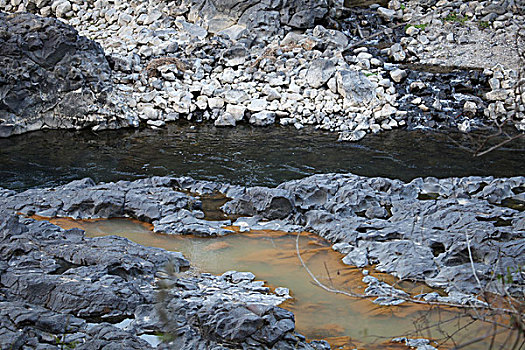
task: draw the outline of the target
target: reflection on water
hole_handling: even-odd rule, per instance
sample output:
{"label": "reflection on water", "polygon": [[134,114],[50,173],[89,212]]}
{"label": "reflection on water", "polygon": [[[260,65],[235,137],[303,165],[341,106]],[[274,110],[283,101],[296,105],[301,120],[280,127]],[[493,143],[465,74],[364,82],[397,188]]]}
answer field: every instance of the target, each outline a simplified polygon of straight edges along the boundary
{"label": "reflection on water", "polygon": [[238,184],[274,186],[284,181],[299,178],[316,173],[349,172],[366,176],[382,176],[407,180],[422,176],[448,177],[453,176],[484,175],[502,176],[523,175],[525,171],[524,154],[525,140],[511,145],[522,150],[501,149],[480,158],[474,158],[470,153],[455,145],[446,135],[400,130],[369,136],[357,143],[336,143],[337,134],[307,129],[297,130],[288,127],[260,128],[241,126],[231,129],[205,125],[195,126],[171,125],[163,130],[128,130],[106,131],[96,134],[90,131],[75,132],[67,131],[36,132],[0,140],[0,186],[15,189],[24,189],[36,186],[53,186],[84,177],[90,177],[97,181],[129,180],[147,176],[158,175],[190,176],[194,178]]}
{"label": "reflection on water", "polygon": [[[454,334],[455,341],[465,341],[487,331],[487,326],[478,330],[477,326],[459,330],[471,320],[465,312],[454,309],[434,308],[418,305],[403,305],[392,307],[377,306],[367,299],[357,299],[327,292],[313,284],[296,256],[295,245],[296,235],[273,231],[265,231],[242,234],[233,234],[219,238],[201,238],[190,236],[174,236],[154,234],[150,225],[126,219],[118,219],[87,221],[74,221],[70,219],[51,219],[52,222],[64,228],[81,227],[92,237],[114,234],[125,237],[140,244],[181,252],[200,270],[217,274],[230,270],[251,271],[261,280],[265,280],[272,287],[288,287],[294,299],[281,305],[295,313],[297,330],[311,339],[325,338],[334,346],[343,346],[346,350],[364,346],[368,349],[398,348],[395,344],[388,343],[391,338],[401,336],[441,339],[446,334]],[[309,267],[322,283],[338,289],[362,293],[365,286],[361,280],[363,276],[360,270],[343,264],[340,255],[332,250],[329,243],[312,234],[302,233],[300,240],[301,255]],[[404,282],[400,286],[413,295],[430,291],[427,286]],[[375,277],[394,282],[394,278],[374,272]],[[427,326],[443,321],[441,331]],[[479,349],[482,344],[477,343],[468,349]]]}

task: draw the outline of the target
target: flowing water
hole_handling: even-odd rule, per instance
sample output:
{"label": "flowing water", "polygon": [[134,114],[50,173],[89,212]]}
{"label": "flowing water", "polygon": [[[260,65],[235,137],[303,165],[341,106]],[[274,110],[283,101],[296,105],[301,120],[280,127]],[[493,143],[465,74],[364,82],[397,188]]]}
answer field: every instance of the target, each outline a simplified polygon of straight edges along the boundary
{"label": "flowing water", "polygon": [[[489,329],[486,324],[481,328],[476,325],[457,331],[471,320],[466,313],[455,309],[435,308],[413,304],[390,307],[377,306],[368,299],[353,298],[325,291],[313,283],[296,255],[296,235],[273,231],[263,231],[233,234],[219,238],[202,238],[191,236],[177,236],[156,234],[151,231],[151,225],[127,219],[81,221],[62,218],[50,220],[63,228],[80,227],[91,237],[103,236],[112,234],[119,235],[146,246],[152,246],[181,252],[200,270],[217,274],[232,270],[253,272],[258,280],[265,280],[272,287],[285,287],[290,289],[293,299],[286,302],[281,306],[295,312],[297,330],[311,339],[326,339],[334,346],[340,346],[345,349],[363,348],[370,349],[398,348],[388,340],[399,336],[432,338],[437,340],[448,334],[456,332],[455,339],[465,341]],[[299,240],[299,249],[306,264],[324,285],[361,294],[366,286],[361,280],[363,276],[361,270],[343,264],[339,253],[332,251],[329,243],[312,234],[302,233]],[[401,281],[397,286],[414,295],[431,291],[427,286]],[[372,271],[373,275],[390,283],[396,282],[392,277]],[[441,330],[434,328],[427,329],[428,324],[437,324],[443,322]],[[481,344],[477,344],[467,349],[478,349]],[[445,350],[451,343],[438,347]]]}
{"label": "flowing water", "polygon": [[258,128],[242,125],[232,128],[218,128],[204,124],[199,126],[173,125],[161,130],[121,130],[96,133],[91,132],[49,131],[35,132],[0,140],[0,186],[18,190],[34,187],[54,186],[85,177],[90,177],[97,181],[129,180],[154,175],[190,176],[199,179],[226,182],[237,184],[274,186],[284,181],[304,177],[315,173],[348,172],[366,176],[381,176],[408,181],[416,177],[427,176],[444,177],[478,175],[509,176],[525,174],[525,140],[512,143],[482,157],[476,157],[455,143],[466,143],[465,136],[454,136],[418,131],[395,130],[377,135],[369,135],[358,143],[346,143],[336,142],[337,134],[307,128],[300,130],[288,127]]}

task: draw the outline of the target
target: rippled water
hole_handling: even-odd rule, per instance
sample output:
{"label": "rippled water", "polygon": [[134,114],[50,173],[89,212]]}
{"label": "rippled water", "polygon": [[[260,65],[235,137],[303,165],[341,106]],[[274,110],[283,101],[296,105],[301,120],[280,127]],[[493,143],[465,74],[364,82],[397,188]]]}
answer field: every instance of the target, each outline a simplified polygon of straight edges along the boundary
{"label": "rippled water", "polygon": [[90,131],[75,132],[67,131],[36,132],[0,140],[0,186],[20,190],[32,187],[52,186],[88,176],[97,181],[129,180],[154,175],[191,176],[195,178],[239,184],[275,186],[281,182],[317,173],[340,172],[350,172],[367,176],[382,176],[407,180],[422,176],[433,176],[440,177],[478,175],[508,176],[525,174],[525,142],[511,144],[511,148],[503,148],[477,159],[451,141],[447,135],[401,130],[368,136],[358,143],[336,143],[337,135],[307,128],[300,130],[288,127],[256,128],[241,125],[235,128],[216,128],[210,125],[171,125],[164,129],[104,131],[96,134]]}
{"label": "rippled water", "polygon": [[[334,346],[341,346],[345,349],[363,348],[374,349],[398,348],[388,341],[394,337],[402,336],[441,339],[447,334],[455,334],[454,340],[464,342],[491,329],[488,325],[478,324],[458,330],[472,320],[467,314],[457,309],[433,308],[414,304],[391,307],[377,306],[368,299],[358,299],[328,292],[313,283],[297,258],[295,245],[296,235],[273,231],[263,231],[230,235],[218,238],[202,238],[191,236],[175,236],[155,234],[150,229],[150,225],[126,219],[118,219],[87,221],[76,221],[69,219],[52,219],[54,223],[65,228],[79,227],[85,230],[90,237],[104,236],[113,234],[125,237],[143,245],[181,252],[200,270],[220,275],[229,270],[252,271],[258,280],[265,280],[272,287],[288,287],[294,299],[286,302],[281,306],[295,312],[297,330],[311,339],[326,339]],[[366,286],[361,280],[363,276],[361,270],[343,264],[339,253],[332,251],[329,243],[314,235],[303,233],[298,241],[301,255],[307,265],[323,284],[337,289],[361,293]],[[413,295],[432,291],[424,285],[398,281],[398,286]],[[395,282],[391,276],[374,272],[375,276],[390,283]],[[471,349],[485,348],[486,344],[476,343]],[[443,320],[440,331],[436,327],[426,328],[432,324],[437,324]],[[445,347],[438,348],[447,348],[452,344],[449,340]]]}

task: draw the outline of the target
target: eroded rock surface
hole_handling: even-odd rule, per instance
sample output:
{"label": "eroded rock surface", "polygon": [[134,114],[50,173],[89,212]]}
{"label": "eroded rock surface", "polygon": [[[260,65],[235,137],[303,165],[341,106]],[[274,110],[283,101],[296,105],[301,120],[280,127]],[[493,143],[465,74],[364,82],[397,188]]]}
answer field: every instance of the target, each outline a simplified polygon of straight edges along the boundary
{"label": "eroded rock surface", "polygon": [[[325,342],[307,343],[304,337],[296,333],[293,314],[276,306],[290,296],[285,293],[275,294],[251,273],[231,271],[219,276],[180,273],[189,268],[189,263],[180,253],[142,246],[116,236],[89,238],[79,229],[64,230],[46,221],[38,221],[18,215],[16,207],[26,213],[35,212],[66,216],[68,212],[79,218],[107,217],[128,215],[157,223],[177,213],[191,213],[187,208],[188,202],[198,206],[191,195],[176,192],[172,188],[195,182],[188,179],[154,178],[139,181],[97,185],[90,179],[76,181],[56,189],[35,190],[19,194],[2,190],[0,207],[0,347],[8,349],[54,349],[68,346],[83,349],[105,348],[126,349],[178,348],[183,349],[237,348],[247,346],[254,349],[281,349],[286,348],[327,349]],[[167,343],[158,346],[141,338],[146,334],[164,333]],[[205,230],[215,227],[212,222],[208,227],[201,223],[202,234],[216,235]],[[213,185],[202,183],[200,189],[213,189]],[[33,197],[35,206],[27,206]],[[182,232],[166,231],[172,233],[188,233],[185,228]]]}
{"label": "eroded rock surface", "polygon": [[[525,254],[523,198],[525,178],[496,179],[489,177],[475,177],[440,179],[432,178],[418,178],[409,183],[383,178],[369,178],[348,174],[327,174],[286,182],[275,188],[255,187],[247,188],[185,178],[160,177],[141,180],[96,185],[89,179],[78,181],[53,189],[33,189],[17,194],[8,192],[3,199],[4,206],[16,212],[46,216],[71,216],[77,218],[128,216],[153,223],[156,231],[172,234],[196,234],[204,236],[215,236],[232,232],[224,228],[232,221],[207,221],[199,208],[199,199],[188,193],[206,194],[220,192],[233,199],[223,206],[224,213],[249,217],[236,220],[242,230],[261,228],[295,231],[301,229],[317,233],[333,243],[346,244],[338,247],[346,256],[343,262],[363,267],[375,263],[378,269],[404,279],[423,281],[432,286],[463,293],[477,293],[480,289],[472,270],[473,265],[478,278],[485,284],[493,281],[489,289],[496,290],[499,286],[493,275],[507,275],[507,268],[513,269],[523,265]],[[523,288],[523,274],[518,271],[513,276],[518,290]]]}
{"label": "eroded rock surface", "polygon": [[98,130],[134,126],[138,126],[138,118],[125,107],[119,97],[114,91],[112,72],[100,45],[82,36],[72,27],[52,18],[45,18],[29,14],[8,14],[0,12],[0,91],[0,137],[47,128],[78,129],[92,127]]}

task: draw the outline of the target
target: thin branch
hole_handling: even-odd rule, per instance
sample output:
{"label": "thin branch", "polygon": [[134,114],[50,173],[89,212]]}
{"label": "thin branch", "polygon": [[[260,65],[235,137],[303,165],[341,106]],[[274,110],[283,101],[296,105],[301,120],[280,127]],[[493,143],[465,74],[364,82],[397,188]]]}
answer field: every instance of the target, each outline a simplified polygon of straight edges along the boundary
{"label": "thin branch", "polygon": [[468,252],[469,254],[469,258],[473,274],[477,282],[480,289],[481,290],[483,290],[483,288],[475,270],[475,267],[471,249],[470,244],[470,242],[467,231],[465,234]]}
{"label": "thin branch", "polygon": [[479,337],[473,339],[467,342],[461,344],[453,348],[452,350],[458,350],[466,347],[484,340],[488,338],[489,337],[494,336],[507,330],[500,330],[498,331],[488,332],[485,334]]}

